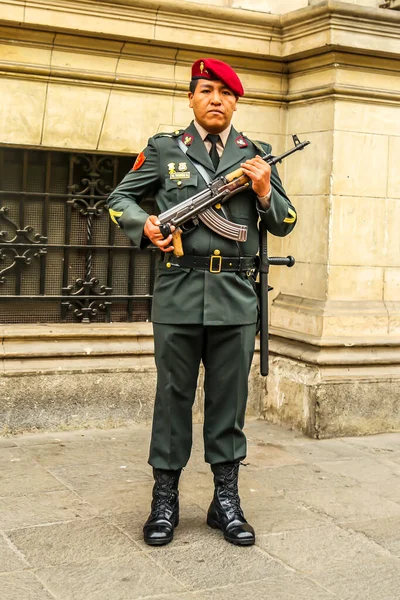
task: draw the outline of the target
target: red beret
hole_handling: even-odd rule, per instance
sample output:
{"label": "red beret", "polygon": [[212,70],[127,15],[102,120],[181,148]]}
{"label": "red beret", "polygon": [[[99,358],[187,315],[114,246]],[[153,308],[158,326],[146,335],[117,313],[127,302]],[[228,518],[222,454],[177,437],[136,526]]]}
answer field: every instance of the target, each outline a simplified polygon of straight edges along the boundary
{"label": "red beret", "polygon": [[201,79],[218,80],[222,81],[225,85],[231,89],[236,96],[243,96],[244,92],[242,84],[236,72],[226,63],[216,59],[208,58],[203,58],[197,60],[192,66],[192,80]]}

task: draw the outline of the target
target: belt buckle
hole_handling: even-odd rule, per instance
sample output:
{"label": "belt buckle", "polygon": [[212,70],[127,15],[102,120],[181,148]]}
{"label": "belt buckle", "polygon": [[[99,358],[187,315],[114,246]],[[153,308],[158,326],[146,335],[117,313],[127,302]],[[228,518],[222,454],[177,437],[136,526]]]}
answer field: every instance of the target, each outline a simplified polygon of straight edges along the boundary
{"label": "belt buckle", "polygon": [[[222,269],[222,256],[218,255],[212,255],[210,258],[210,266],[209,271],[212,273],[220,273]],[[217,260],[218,262],[216,267],[214,267],[214,261]]]}

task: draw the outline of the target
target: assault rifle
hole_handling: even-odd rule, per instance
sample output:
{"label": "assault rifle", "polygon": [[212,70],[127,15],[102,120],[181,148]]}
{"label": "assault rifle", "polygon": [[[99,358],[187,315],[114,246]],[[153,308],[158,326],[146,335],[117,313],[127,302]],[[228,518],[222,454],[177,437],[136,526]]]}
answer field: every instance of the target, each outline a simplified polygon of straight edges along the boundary
{"label": "assault rifle", "polygon": [[[164,238],[170,235],[172,225],[176,228],[172,235],[175,256],[184,256],[181,238],[182,231],[180,227],[191,220],[196,226],[199,220],[221,236],[240,242],[247,241],[247,227],[229,221],[220,215],[213,207],[217,204],[222,204],[228,200],[234,195],[247,189],[250,185],[250,179],[244,174],[241,168],[227,175],[219,177],[207,185],[206,189],[159,215],[160,230]],[[268,257],[267,244],[267,232],[266,225],[260,220],[259,235],[259,263],[260,283],[256,284],[259,289],[260,311],[260,373],[264,376],[268,375],[269,368],[268,361],[268,283],[269,265],[293,267],[295,260],[292,256],[284,257]],[[307,141],[300,142],[297,136],[293,134],[294,147],[279,156],[265,154],[261,158],[271,165],[275,165],[294,152],[302,150],[311,142]]]}
{"label": "assault rifle", "polygon": [[[175,230],[172,234],[172,243],[174,247],[174,255],[178,257],[184,255],[181,239],[182,230],[180,226],[191,221],[197,226],[199,219],[212,230],[223,237],[240,242],[245,242],[247,238],[247,226],[231,222],[219,214],[213,207],[218,204],[223,204],[233,196],[247,189],[251,183],[249,177],[240,168],[224,176],[221,176],[209,183],[205,189],[190,198],[159,214],[160,230],[165,239],[171,234],[171,227],[175,226]],[[300,142],[297,136],[293,134],[294,147],[279,156],[274,156],[270,154],[265,154],[260,157],[271,166],[281,162],[285,158],[293,153],[304,149],[310,142],[308,141]]]}

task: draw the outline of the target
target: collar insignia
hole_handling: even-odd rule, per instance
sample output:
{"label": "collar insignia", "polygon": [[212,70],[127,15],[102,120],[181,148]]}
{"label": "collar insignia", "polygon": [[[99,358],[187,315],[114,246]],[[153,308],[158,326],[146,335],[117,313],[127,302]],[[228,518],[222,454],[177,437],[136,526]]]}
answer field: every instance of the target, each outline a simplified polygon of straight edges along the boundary
{"label": "collar insignia", "polygon": [[235,142],[237,146],[243,148],[248,147],[248,144],[245,139],[242,135],[241,135],[236,138]]}
{"label": "collar insignia", "polygon": [[190,134],[186,133],[184,133],[182,137],[182,140],[185,145],[189,147],[193,142],[194,138],[194,136]]}

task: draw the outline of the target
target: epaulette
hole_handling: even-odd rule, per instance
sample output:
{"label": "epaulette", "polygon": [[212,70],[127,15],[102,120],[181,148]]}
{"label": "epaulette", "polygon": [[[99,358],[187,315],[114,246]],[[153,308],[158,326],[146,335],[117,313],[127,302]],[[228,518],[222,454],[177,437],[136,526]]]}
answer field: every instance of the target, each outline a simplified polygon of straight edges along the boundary
{"label": "epaulette", "polygon": [[163,132],[157,133],[153,136],[155,139],[162,137],[166,137],[173,138],[183,134],[185,130],[183,129],[179,129],[181,130],[175,130],[175,131],[171,133],[167,133]]}

